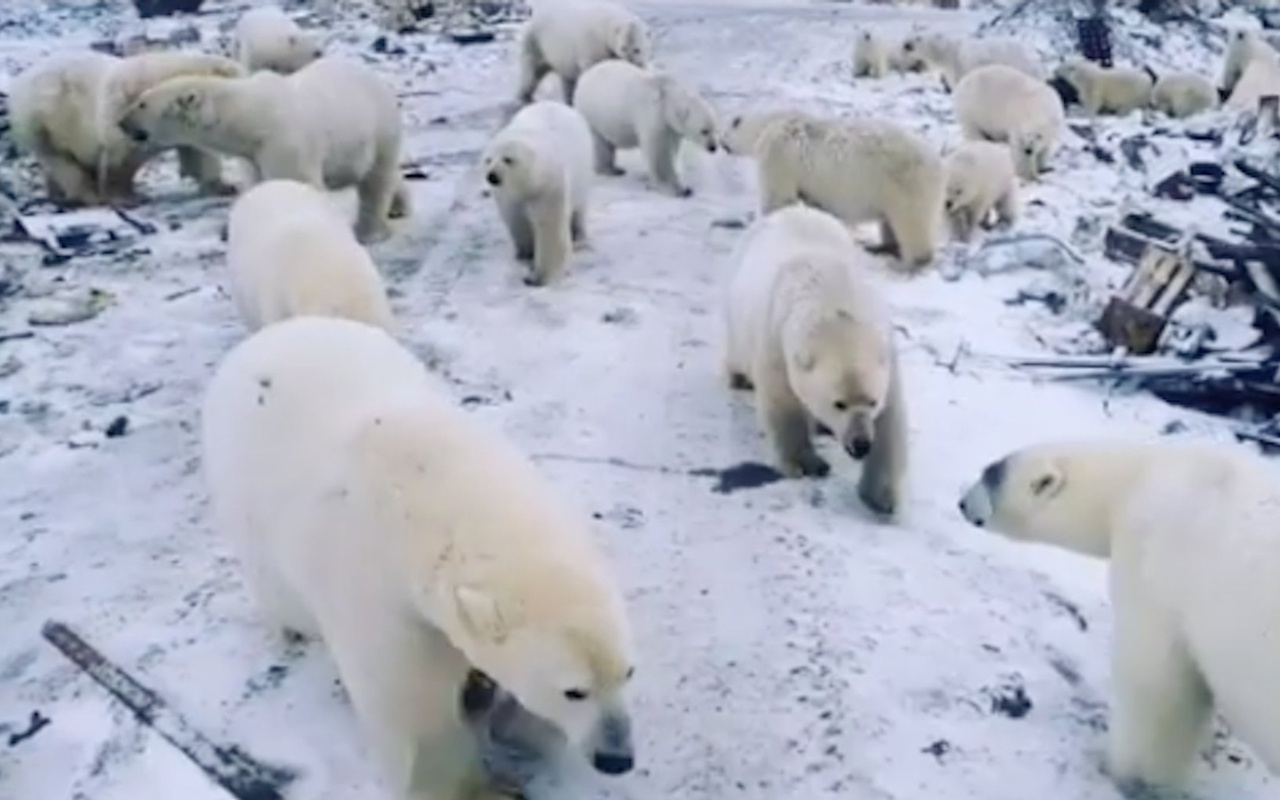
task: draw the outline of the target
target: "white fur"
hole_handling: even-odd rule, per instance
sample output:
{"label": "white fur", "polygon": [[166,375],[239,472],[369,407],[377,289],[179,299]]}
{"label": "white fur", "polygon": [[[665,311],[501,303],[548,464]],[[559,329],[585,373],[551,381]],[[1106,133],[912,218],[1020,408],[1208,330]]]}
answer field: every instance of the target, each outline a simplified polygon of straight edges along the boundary
{"label": "white fur", "polygon": [[299,315],[339,316],[378,326],[394,333],[393,318],[381,277],[367,251],[357,242],[348,223],[323,191],[292,180],[271,180],[257,185],[235,200],[229,215],[227,257],[231,280],[231,293],[249,330]]}
{"label": "white fur", "polygon": [[616,150],[639,147],[645,159],[651,180],[666,191],[678,196],[687,196],[693,192],[681,180],[676,168],[676,159],[681,141],[688,141],[712,153],[718,149],[718,127],[714,112],[697,92],[668,74],[649,70],[618,59],[610,59],[593,65],[580,78],[572,103],[592,128],[596,172],[608,175],[622,174],[616,163]]}
{"label": "white fur", "polygon": [[1126,789],[1142,783],[1173,790],[1181,786],[1194,762],[1215,707],[1273,772],[1280,772],[1280,571],[1280,482],[1271,466],[1235,446],[1072,442],[1028,446],[991,465],[963,498],[960,508],[969,521],[1015,539],[1044,543],[1109,560],[1115,631],[1109,765],[1113,777]]}
{"label": "white fur", "polygon": [[853,53],[853,77],[883,78],[889,71],[889,49],[883,40],[872,29],[865,28],[859,32],[855,42]]}
{"label": "white fur", "polygon": [[749,112],[732,116],[721,132],[721,145],[726,153],[737,156],[754,156],[762,134],[771,124],[804,114],[793,109],[785,109],[762,112]]}
{"label": "white fur", "polygon": [[356,187],[359,203],[355,232],[363,243],[381,240],[390,234],[388,216],[408,214],[408,196],[399,172],[402,125],[396,96],[377,73],[359,61],[324,56],[287,77],[264,70],[244,79],[186,78],[169,81],[144,93],[125,115],[122,127],[154,144],[195,146],[250,160],[258,180],[290,179],[333,190]]}
{"label": "white fur", "polygon": [[957,116],[966,139],[1005,142],[1009,144],[1019,176],[1027,180],[1034,180],[1046,169],[1065,127],[1065,111],[1060,97],[1049,85],[1005,65],[994,64],[977,68],[965,76],[956,87],[954,95]]}
{"label": "white fur", "polygon": [[284,74],[295,72],[323,55],[323,49],[316,36],[301,29],[294,20],[276,6],[263,6],[250,9],[241,16],[236,25],[237,58],[247,71],[269,70]]}
{"label": "white fur", "polygon": [[901,509],[906,462],[905,421],[887,306],[870,276],[873,267],[839,219],[818,210],[797,204],[766,215],[751,226],[736,254],[734,270],[726,288],[725,376],[733,388],[754,388],[761,421],[783,470],[790,475],[825,475],[829,467],[813,447],[811,427],[815,419],[828,427],[852,456],[867,459],[858,493],[871,509],[889,515]]}
{"label": "white fur", "polygon": [[565,101],[570,103],[575,95],[577,79],[591,66],[606,59],[620,59],[641,67],[646,66],[651,58],[650,34],[644,22],[623,6],[610,0],[549,0],[537,4],[519,39],[520,70],[519,102],[531,102],[538,85],[548,72],[555,73],[561,79]]}
{"label": "white fur", "polygon": [[1262,36],[1258,30],[1236,28],[1229,33],[1220,83],[1222,89],[1229,93],[1233,92],[1250,65],[1256,61],[1263,61],[1273,66],[1280,62],[1280,55]]}
{"label": "white fur", "polygon": [[875,221],[880,223],[884,249],[898,249],[899,264],[908,270],[922,267],[933,261],[939,241],[946,173],[941,158],[923,138],[896,123],[873,119],[826,120],[799,113],[777,118],[760,132],[754,149],[758,166],[762,213],[766,214],[798,201],[825,210],[851,225]]}
{"label": "white fur", "polygon": [[955,88],[963,77],[979,67],[994,64],[1004,65],[1037,80],[1044,80],[1046,75],[1043,65],[1034,51],[1022,42],[1015,39],[998,37],[978,39],[960,38],[938,33],[931,34],[917,33],[905,38],[902,45],[903,60],[909,68],[931,68],[940,71],[944,87],[949,91]]}
{"label": "white fur", "polygon": [[1248,62],[1225,103],[1226,107],[1242,111],[1257,112],[1262,97],[1270,95],[1280,95],[1280,59],[1267,56],[1260,56]]}
{"label": "white fur", "polygon": [[1173,118],[1186,118],[1216,108],[1219,104],[1219,94],[1211,81],[1200,75],[1192,73],[1174,73],[1160,76],[1152,89],[1151,100],[1152,108]]}
{"label": "white fur", "polygon": [[531,271],[524,281],[530,285],[542,285],[561,275],[571,258],[574,243],[586,241],[586,216],[593,175],[592,133],[585,119],[575,108],[553,101],[539,101],[522,108],[490,142],[482,155],[482,166],[500,214],[514,244],[517,260],[532,260]]}
{"label": "white fur", "polygon": [[[9,114],[14,139],[20,148],[35,155],[44,171],[50,195],[56,200],[89,205],[130,200],[134,194],[133,181],[138,170],[164,148],[148,147],[130,140],[117,125],[123,112],[144,90],[180,75],[242,75],[241,67],[227,58],[199,53],[159,52],[120,58],[92,51],[58,53],[18,74],[11,85]],[[197,179],[206,190],[224,194],[230,188],[222,182],[220,163],[215,156],[190,148],[178,149],[182,174]]]}
{"label": "white fur", "polygon": [[964,141],[949,155],[947,163],[947,185],[944,209],[957,239],[967,242],[976,226],[988,227],[989,217],[995,212],[997,224],[1011,225],[1018,217],[1018,181],[1012,156],[1008,147],[998,143],[983,141]]}
{"label": "white fur", "polygon": [[446,651],[440,632],[462,657],[514,695],[523,707],[554,724],[601,765],[630,767],[631,743],[625,686],[634,663],[624,602],[591,530],[590,517],[559,499],[557,491],[515,447],[469,414],[412,354],[379,328],[335,317],[296,317],[262,329],[230,351],[209,384],[203,412],[203,456],[216,527],[230,540],[265,616],[276,625],[324,638],[371,743],[406,796],[418,799],[453,798],[459,782],[476,780],[474,758],[451,764],[447,757],[471,751],[457,721],[462,659]]}
{"label": "white fur", "polygon": [[1105,67],[1080,57],[1073,57],[1066,60],[1055,73],[1068,82],[1078,93],[1081,106],[1090,117],[1102,114],[1126,115],[1134,111],[1148,107],[1151,103],[1155,80],[1145,70],[1123,67]]}

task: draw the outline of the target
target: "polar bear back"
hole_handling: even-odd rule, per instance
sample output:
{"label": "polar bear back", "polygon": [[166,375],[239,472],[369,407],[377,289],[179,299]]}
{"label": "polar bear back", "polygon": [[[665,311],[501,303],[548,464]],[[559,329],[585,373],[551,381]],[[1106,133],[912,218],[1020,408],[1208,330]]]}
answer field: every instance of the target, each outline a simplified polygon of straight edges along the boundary
{"label": "polar bear back", "polygon": [[522,108],[495,137],[490,148],[504,141],[515,140],[529,146],[538,153],[540,162],[564,170],[570,207],[580,207],[589,195],[593,180],[592,143],[591,130],[583,115],[571,106],[552,101],[538,101]]}
{"label": "polar bear back", "polygon": [[596,64],[586,71],[578,81],[573,100],[573,107],[579,111],[598,135],[616,147],[624,149],[638,146],[640,126],[656,124],[663,116],[660,95],[655,83],[656,75],[650,71],[619,59],[607,59]]}
{"label": "polar bear back", "polygon": [[231,278],[231,293],[249,330],[291,317],[303,315],[339,316],[363,322],[394,332],[394,323],[381,276],[366,250],[358,243],[347,220],[334,207],[325,192],[292,180],[270,180],[255,186],[235,201],[229,215],[227,259]]}
{"label": "polar bear back", "polygon": [[1061,100],[1052,88],[1016,69],[1000,64],[992,64],[974,69],[957,84],[954,97],[957,115],[967,134],[981,134],[969,138],[983,138],[996,141],[1006,141],[1017,132],[1034,130],[1048,135],[1055,141],[1066,118]]}
{"label": "polar bear back", "polygon": [[36,64],[19,74],[11,84],[9,98],[9,116],[15,141],[21,149],[32,153],[45,144],[72,155],[81,164],[96,164],[102,137],[99,121],[104,85],[112,69],[122,59],[95,51],[60,53]]}

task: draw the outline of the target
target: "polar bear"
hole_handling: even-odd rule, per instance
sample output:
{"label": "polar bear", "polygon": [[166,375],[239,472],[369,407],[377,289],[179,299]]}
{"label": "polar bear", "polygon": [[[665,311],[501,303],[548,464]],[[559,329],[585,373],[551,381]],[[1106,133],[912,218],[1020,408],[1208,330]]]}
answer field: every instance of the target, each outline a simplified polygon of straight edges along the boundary
{"label": "polar bear", "polygon": [[781,120],[810,116],[803,112],[793,109],[777,109],[770,111],[761,111],[749,112],[732,116],[721,132],[720,145],[726,153],[736,156],[754,156],[762,133],[770,125]]}
{"label": "polar bear", "polygon": [[852,72],[854,78],[864,77],[875,78],[882,78],[889,72],[889,48],[872,29],[863,29],[856,38],[853,53],[853,60]]}
{"label": "polar bear", "polygon": [[395,333],[393,317],[380,273],[365,249],[356,240],[349,225],[325,193],[308,184],[290,180],[268,180],[253,187],[235,201],[229,213],[227,259],[231,280],[231,294],[247,327],[253,332],[265,325],[299,315],[340,316],[374,325]]}
{"label": "polar bear", "polygon": [[798,201],[827,211],[851,225],[878,220],[883,240],[879,250],[896,255],[904,269],[918,269],[932,262],[938,245],[946,180],[944,163],[930,145],[914,133],[895,123],[872,119],[827,120],[805,115],[778,118],[762,130],[754,148],[758,168],[762,213],[766,214]]}
{"label": "polar bear", "polygon": [[618,59],[610,59],[595,64],[582,74],[573,97],[573,105],[587,121],[591,130],[596,172],[607,175],[623,174],[616,164],[616,149],[639,147],[647,164],[650,179],[664,190],[681,197],[691,196],[692,190],[682,182],[676,168],[676,159],[681,141],[687,140],[714,154],[717,150],[719,137],[715,112],[697,92],[669,74],[646,69]]}
{"label": "polar bear", "polygon": [[523,281],[530,286],[544,285],[561,274],[571,257],[574,243],[586,242],[586,214],[593,176],[592,132],[583,116],[576,109],[555,101],[538,101],[522,108],[492,139],[482,155],[482,168],[500,215],[512,239],[517,259],[531,261],[531,269]]}
{"label": "polar bear", "polygon": [[1024,180],[1035,180],[1045,170],[1065,127],[1065,110],[1059,94],[1046,83],[1005,65],[993,64],[977,68],[960,80],[956,87],[954,95],[957,116],[965,138],[1009,143],[1018,174]]}
{"label": "polar bear", "polygon": [[1262,98],[1271,95],[1280,95],[1280,59],[1259,56],[1250,61],[1235,84],[1224,104],[1228,108],[1239,111],[1257,112]]}
{"label": "polar bear", "polygon": [[1077,92],[1081,106],[1090,117],[1104,114],[1125,115],[1150,105],[1156,79],[1152,70],[1120,67],[1105,67],[1081,57],[1071,57],[1064,61],[1054,75],[1064,80]]}
{"label": "polar bear", "polygon": [[274,626],[321,638],[334,658],[359,720],[405,797],[417,800],[459,797],[458,787],[480,777],[459,723],[464,666],[471,665],[512,694],[527,711],[550,722],[604,774],[625,774],[635,763],[626,693],[635,663],[624,599],[591,530],[591,517],[570,505],[522,453],[464,409],[416,357],[380,328],[341,318],[300,316],[265,327],[233,348],[216,370],[203,404],[202,443],[214,525],[229,541],[263,613]]}
{"label": "polar bear", "polygon": [[787,475],[823,476],[830,466],[813,448],[812,430],[815,420],[833,431],[850,457],[865,462],[859,486],[859,497],[875,512],[891,516],[901,509],[906,468],[906,418],[888,309],[871,277],[872,265],[840,220],[818,209],[796,204],[771,213],[754,222],[740,246],[726,295],[724,370],[730,387],[755,390],[759,418]]}
{"label": "polar bear", "polygon": [[[146,90],[175,77],[185,75],[218,75],[232,78],[244,73],[237,63],[221,56],[182,52],[153,52],[122,58],[94,51],[60,53],[37,63],[17,76],[10,87],[9,118],[16,145],[35,156],[46,178],[49,194],[54,200],[83,206],[134,200],[134,180],[138,170],[161,150],[132,142],[116,124],[128,105]],[[226,193],[232,189],[222,181],[220,161],[215,155],[183,146],[177,150],[182,174],[196,179],[207,192]]]}
{"label": "polar bear", "polygon": [[944,210],[951,224],[953,234],[959,241],[969,241],[975,226],[987,227],[991,214],[995,212],[997,224],[1010,225],[1016,221],[1019,212],[1018,199],[1018,181],[1011,152],[1006,145],[985,141],[966,141],[957,147],[947,158],[947,181]]}
{"label": "polar bear", "polygon": [[1280,645],[1275,634],[1280,625],[1280,529],[1275,524],[1280,492],[1274,469],[1257,457],[1224,445],[1077,441],[1031,445],[989,465],[959,502],[967,521],[1018,540],[1043,543],[1109,560],[1115,634],[1109,770],[1122,787],[1179,787],[1193,762],[1215,706],[1273,772],[1280,772]]}
{"label": "polar bear", "polygon": [[248,72],[269,70],[284,74],[291,74],[324,55],[323,47],[315,35],[304,31],[277,6],[263,6],[248,10],[238,20],[235,31],[238,59]]}
{"label": "polar bear", "polygon": [[1159,77],[1156,81],[1151,94],[1151,108],[1174,118],[1186,118],[1216,108],[1220,101],[1219,93],[1210,80],[1194,73],[1171,73]]}
{"label": "polar bear", "polygon": [[945,91],[951,92],[963,77],[977,68],[992,64],[1000,64],[1019,71],[1037,80],[1045,80],[1045,70],[1037,54],[1022,42],[1015,39],[999,37],[976,39],[959,38],[939,33],[916,32],[904,39],[901,47],[903,61],[911,69],[933,69],[939,71]]}
{"label": "polar bear", "polygon": [[399,172],[402,125],[396,95],[372,69],[355,61],[326,55],[287,77],[266,70],[241,79],[198,77],[171,80],[142,94],[123,116],[120,126],[137,141],[155,146],[193,146],[250,160],[258,181],[275,178],[298,180],[320,188],[339,189],[355,186],[359,201],[355,231],[361,242],[376,242],[390,235],[388,216],[407,216],[410,199]]}
{"label": "polar bear", "polygon": [[1220,83],[1223,92],[1230,95],[1250,65],[1257,60],[1262,60],[1274,65],[1280,62],[1280,54],[1264,39],[1259,31],[1251,29],[1236,28],[1229,33]]}
{"label": "polar bear", "polygon": [[594,64],[607,59],[620,59],[640,67],[646,66],[651,58],[650,34],[645,23],[622,5],[606,0],[552,0],[537,4],[519,39],[520,77],[518,100],[521,104],[530,103],[539,84],[548,72],[554,72],[561,80],[565,102],[573,102],[579,77]]}

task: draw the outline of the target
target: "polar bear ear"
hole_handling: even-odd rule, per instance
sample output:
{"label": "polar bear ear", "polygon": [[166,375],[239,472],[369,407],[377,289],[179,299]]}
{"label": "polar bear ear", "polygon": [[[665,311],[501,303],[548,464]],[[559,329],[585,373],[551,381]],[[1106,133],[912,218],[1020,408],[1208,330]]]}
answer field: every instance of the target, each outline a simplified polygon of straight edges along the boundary
{"label": "polar bear ear", "polygon": [[502,614],[494,598],[484,591],[468,586],[459,586],[454,593],[458,617],[472,635],[489,642],[500,642],[506,638],[507,630]]}
{"label": "polar bear ear", "polygon": [[812,370],[816,362],[816,356],[813,348],[807,345],[802,345],[792,354],[792,361],[795,367],[804,372]]}
{"label": "polar bear ear", "polygon": [[1058,495],[1065,486],[1066,476],[1057,465],[1048,465],[1034,477],[1030,485],[1032,496],[1042,500],[1048,500]]}

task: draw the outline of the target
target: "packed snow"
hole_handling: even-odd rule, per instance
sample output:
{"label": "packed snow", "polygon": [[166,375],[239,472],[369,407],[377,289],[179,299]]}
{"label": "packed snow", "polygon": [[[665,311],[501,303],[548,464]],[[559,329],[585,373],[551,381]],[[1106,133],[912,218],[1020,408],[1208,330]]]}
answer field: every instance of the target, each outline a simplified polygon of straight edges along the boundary
{"label": "packed snow", "polygon": [[[696,194],[679,200],[648,189],[637,152],[621,153],[625,176],[597,180],[590,243],[554,286],[528,288],[475,166],[482,146],[504,120],[517,84],[511,24],[491,43],[460,46],[434,34],[385,35],[352,4],[325,32],[332,50],[360,55],[401,91],[416,217],[372,252],[386,274],[405,343],[455,386],[460,401],[514,439],[573,498],[593,511],[628,597],[641,657],[633,695],[639,768],[620,780],[574,772],[574,796],[629,798],[1112,800],[1120,796],[1103,772],[1111,626],[1104,564],[1044,548],[1019,546],[967,526],[956,511],[960,492],[986,463],[1021,445],[1052,438],[1110,436],[1232,439],[1230,422],[1091,383],[1033,382],[999,357],[1104,351],[1091,322],[1130,269],[1102,257],[1102,231],[1129,203],[1143,202],[1168,163],[1206,156],[1215,145],[1180,136],[1191,123],[1105,118],[1094,125],[1096,145],[1072,133],[1041,183],[1024,188],[1025,212],[1016,232],[1053,236],[1011,244],[948,245],[937,267],[910,279],[882,269],[899,337],[910,425],[911,487],[905,518],[891,526],[871,518],[854,495],[856,467],[831,447],[832,477],[726,490],[719,476],[739,464],[772,461],[748,394],[728,391],[719,374],[720,289],[734,248],[758,205],[749,161],[685,149],[680,162]],[[285,792],[293,800],[389,798],[322,646],[289,644],[262,625],[226,544],[211,527],[199,460],[198,415],[202,391],[221,356],[246,334],[224,289],[226,198],[199,197],[168,157],[146,168],[133,218],[158,232],[121,225],[122,240],[61,261],[28,241],[0,241],[0,799],[217,800],[227,793],[40,637],[46,620],[64,621],[210,737],[300,775]],[[885,116],[911,126],[940,148],[959,139],[949,97],[929,74],[850,80],[854,32],[866,24],[893,38],[917,24],[969,31],[996,12],[846,3],[653,0],[631,4],[653,28],[658,62],[700,88],[723,115],[788,105],[834,116]],[[127,2],[7,2],[0,12],[0,68],[12,75],[47,54],[145,30],[158,37],[194,26],[205,49],[221,49],[241,6],[211,1],[199,16],[139,24]],[[1222,38],[1206,26],[1155,26],[1125,10],[1116,24],[1118,57],[1217,76]],[[1195,797],[1253,800],[1274,796],[1278,785],[1242,744],[1220,733],[1194,775]],[[996,28],[1032,43],[1052,65],[1073,43],[1052,16],[1026,16]],[[0,165],[0,188],[23,204],[44,194],[33,164],[26,158]],[[1155,144],[1135,170],[1118,143],[1144,131]],[[101,312],[67,325],[30,325],[72,305]],[[1249,325],[1199,299],[1190,307],[1234,332]],[[1165,203],[1170,218],[1190,223],[1204,214]],[[50,722],[26,738],[34,712]]]}

